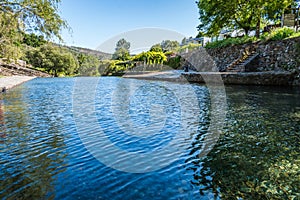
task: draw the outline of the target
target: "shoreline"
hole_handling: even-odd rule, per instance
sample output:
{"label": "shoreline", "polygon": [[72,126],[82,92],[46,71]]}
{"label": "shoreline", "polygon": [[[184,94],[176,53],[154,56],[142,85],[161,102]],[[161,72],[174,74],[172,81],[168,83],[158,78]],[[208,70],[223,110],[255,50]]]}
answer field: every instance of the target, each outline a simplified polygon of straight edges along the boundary
{"label": "shoreline", "polygon": [[123,76],[123,78],[128,78],[148,80],[166,81],[177,82],[203,83],[205,83],[207,79],[210,82],[215,82],[220,79],[217,78],[222,77],[222,82],[226,85],[255,85],[278,86],[295,86],[300,85],[296,78],[295,73],[291,72],[277,71],[255,72],[192,72],[182,72],[174,70],[174,71],[159,72],[141,73],[128,73]]}
{"label": "shoreline", "polygon": [[6,77],[1,77],[0,80],[0,93],[2,93],[2,90],[9,90],[17,86],[22,84],[23,83],[31,80],[37,78],[34,76],[8,76]]}

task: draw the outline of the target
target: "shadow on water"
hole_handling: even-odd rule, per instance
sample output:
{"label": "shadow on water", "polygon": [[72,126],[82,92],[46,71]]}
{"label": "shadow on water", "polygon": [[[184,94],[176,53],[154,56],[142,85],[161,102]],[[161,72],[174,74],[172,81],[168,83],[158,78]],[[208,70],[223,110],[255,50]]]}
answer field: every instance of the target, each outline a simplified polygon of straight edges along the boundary
{"label": "shadow on water", "polygon": [[[64,139],[60,134],[62,129],[61,120],[54,108],[47,107],[42,98],[36,99],[32,98],[32,91],[28,91],[22,87],[18,87],[13,90],[3,95],[1,119],[1,126],[6,128],[1,130],[2,134],[0,146],[0,198],[15,199],[43,199],[41,198],[53,199],[53,196],[49,196],[54,190],[55,173],[56,174],[62,171],[64,154],[61,150],[65,146]],[[52,114],[45,114],[46,111],[53,112]]]}
{"label": "shadow on water", "polygon": [[[300,168],[300,154],[299,150],[300,144],[300,94],[297,90],[285,88],[263,87],[246,87],[232,86],[226,88],[229,107],[225,129],[214,149],[205,158],[193,160],[192,164],[187,165],[187,169],[194,172],[192,184],[198,187],[201,195],[204,195],[209,192],[213,192],[216,199],[235,199],[239,198],[246,199],[297,199],[300,195]],[[192,146],[194,147],[192,152],[198,149],[199,142],[195,141]],[[190,163],[190,159],[185,162]]]}

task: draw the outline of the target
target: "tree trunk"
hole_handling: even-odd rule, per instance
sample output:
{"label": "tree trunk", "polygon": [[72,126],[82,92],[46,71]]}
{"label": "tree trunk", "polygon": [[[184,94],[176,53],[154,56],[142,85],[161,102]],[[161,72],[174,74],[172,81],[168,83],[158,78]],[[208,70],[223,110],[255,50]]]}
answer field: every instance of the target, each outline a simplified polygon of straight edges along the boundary
{"label": "tree trunk", "polygon": [[260,11],[259,13],[256,26],[256,37],[259,38],[260,36],[260,30],[261,16]]}
{"label": "tree trunk", "polygon": [[244,28],[245,36],[248,36],[249,32],[250,29],[248,28]]}

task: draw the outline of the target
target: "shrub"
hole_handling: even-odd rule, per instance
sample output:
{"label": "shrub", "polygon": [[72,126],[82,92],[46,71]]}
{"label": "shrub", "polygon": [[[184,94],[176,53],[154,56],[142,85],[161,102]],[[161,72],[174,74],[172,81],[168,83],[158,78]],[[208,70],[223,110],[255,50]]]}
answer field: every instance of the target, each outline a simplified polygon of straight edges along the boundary
{"label": "shrub", "polygon": [[294,33],[295,35],[295,31],[294,30],[290,28],[285,27],[283,28],[273,29],[270,34],[268,38],[268,39],[273,41],[280,40],[287,38],[293,35]]}
{"label": "shrub", "polygon": [[207,44],[205,47],[206,48],[218,48],[230,46],[235,45],[250,43],[257,41],[257,39],[258,38],[254,37],[245,36],[241,38],[229,38],[219,41],[212,42]]}

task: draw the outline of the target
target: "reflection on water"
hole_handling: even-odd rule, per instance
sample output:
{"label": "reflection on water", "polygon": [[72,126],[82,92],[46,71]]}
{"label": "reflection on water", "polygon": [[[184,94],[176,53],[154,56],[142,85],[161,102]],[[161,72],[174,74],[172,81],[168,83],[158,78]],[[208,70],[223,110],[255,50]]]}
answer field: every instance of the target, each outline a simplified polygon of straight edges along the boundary
{"label": "reflection on water", "polygon": [[[0,106],[0,199],[215,199],[291,199],[299,197],[300,179],[299,169],[300,163],[299,149],[300,143],[300,92],[296,89],[292,89],[268,87],[246,87],[232,86],[226,88],[229,110],[227,115],[226,124],[218,142],[211,152],[205,158],[199,158],[200,149],[203,145],[203,137],[207,132],[209,125],[210,102],[207,87],[199,85],[193,85],[201,109],[198,123],[188,125],[198,127],[197,131],[191,132],[185,154],[169,166],[154,172],[139,174],[127,173],[115,170],[102,164],[89,153],[82,143],[77,133],[73,117],[72,98],[73,78],[52,78],[50,79],[36,79],[12,90],[3,96]],[[99,122],[98,126],[105,129],[105,133],[118,145],[129,150],[149,151],[149,149],[142,149],[143,145],[152,148],[172,140],[173,134],[153,138],[149,143],[142,143],[135,137],[129,139],[122,135],[118,137],[115,125],[111,118],[112,113],[108,107],[112,105],[108,97],[114,89],[119,78],[102,78],[98,86],[96,105]],[[168,125],[177,124],[178,112],[179,107],[175,96],[171,95],[166,95],[160,98],[163,89],[155,89],[144,103],[149,104],[154,103],[166,107],[169,114],[175,112],[169,118]],[[130,110],[133,122],[145,126],[151,122],[149,111],[145,106],[136,103],[141,96],[152,88],[142,87],[137,92],[136,99],[132,99]],[[154,82],[135,80],[123,80],[122,87],[127,88],[129,83],[139,82],[150,83]],[[157,139],[166,140],[157,143]],[[177,83],[166,83],[173,86]]]}

